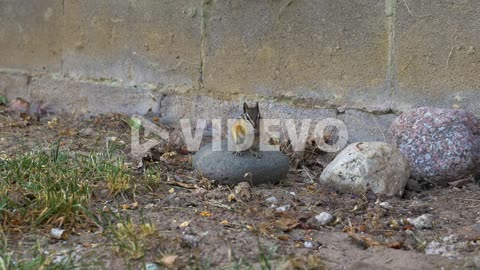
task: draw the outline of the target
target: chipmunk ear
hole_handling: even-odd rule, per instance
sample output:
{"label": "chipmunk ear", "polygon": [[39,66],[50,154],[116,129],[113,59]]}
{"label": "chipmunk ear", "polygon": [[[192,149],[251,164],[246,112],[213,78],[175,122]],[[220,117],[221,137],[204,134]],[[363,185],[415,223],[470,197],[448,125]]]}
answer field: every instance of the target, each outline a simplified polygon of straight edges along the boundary
{"label": "chipmunk ear", "polygon": [[244,113],[246,113],[248,106],[249,105],[245,102],[244,101],[243,106]]}
{"label": "chipmunk ear", "polygon": [[256,108],[259,109],[259,104],[257,100],[256,104]]}

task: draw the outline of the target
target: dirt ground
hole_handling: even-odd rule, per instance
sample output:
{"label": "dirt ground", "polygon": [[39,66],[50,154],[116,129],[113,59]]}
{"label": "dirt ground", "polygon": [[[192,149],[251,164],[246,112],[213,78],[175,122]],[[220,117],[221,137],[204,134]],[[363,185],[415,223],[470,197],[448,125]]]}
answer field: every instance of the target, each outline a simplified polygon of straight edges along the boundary
{"label": "dirt ground", "polygon": [[[18,224],[1,215],[3,248],[17,261],[37,256],[32,249],[51,255],[45,265],[54,269],[55,262],[69,257],[74,268],[85,269],[245,269],[478,269],[480,262],[480,184],[471,179],[454,186],[429,188],[419,191],[407,191],[403,198],[378,198],[372,195],[340,194],[316,183],[324,164],[311,160],[294,160],[288,177],[278,185],[256,186],[244,194],[235,194],[234,187],[219,186],[194,172],[191,166],[191,154],[178,143],[160,147],[139,165],[139,161],[126,157],[130,185],[122,191],[112,193],[103,181],[89,182],[90,194],[86,209],[91,214],[72,224],[63,224],[53,221],[36,224]],[[35,119],[0,113],[0,150],[5,159],[15,159],[33,147],[48,148],[56,142],[66,151],[88,155],[105,149],[108,136],[123,146],[121,154],[129,154],[130,129],[127,117],[113,114],[94,117],[83,117],[68,115],[51,115]],[[434,224],[432,229],[417,229],[405,219],[430,213]],[[327,212],[335,216],[334,222],[324,227],[313,226],[307,221],[322,212]],[[55,239],[48,234],[53,226],[65,229],[67,233],[62,239]],[[380,206],[379,202],[389,202],[391,210]],[[5,208],[6,216],[11,216],[16,210]]]}

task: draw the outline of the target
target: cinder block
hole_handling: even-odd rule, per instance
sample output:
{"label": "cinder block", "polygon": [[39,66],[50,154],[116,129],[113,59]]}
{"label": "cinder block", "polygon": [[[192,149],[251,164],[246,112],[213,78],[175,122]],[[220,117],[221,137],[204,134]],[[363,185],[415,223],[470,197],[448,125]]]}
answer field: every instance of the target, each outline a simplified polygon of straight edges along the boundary
{"label": "cinder block", "polygon": [[8,101],[11,101],[18,97],[27,97],[28,93],[27,87],[30,82],[31,78],[29,75],[21,73],[15,74],[10,74],[0,73],[0,96],[6,97]]}
{"label": "cinder block", "polygon": [[163,0],[123,1],[107,0],[103,1],[91,0],[65,0],[64,72],[69,76],[83,79],[113,82],[131,86],[140,85],[151,89],[183,91],[189,90],[198,85],[200,60],[200,1],[184,0]]}
{"label": "cinder block", "polygon": [[63,17],[62,0],[0,0],[0,68],[5,69],[17,69],[38,72],[59,72],[61,68],[62,42],[62,25]]}
{"label": "cinder block", "polygon": [[344,100],[354,100],[359,96],[384,90],[387,64],[387,36],[384,11],[385,7],[384,1],[372,0],[318,0],[306,1],[294,0],[272,1],[249,1],[223,0],[213,2],[204,8],[207,21],[205,34],[207,38],[204,75],[206,89],[216,92],[243,95],[281,96],[333,100],[338,103]]}
{"label": "cinder block", "polygon": [[378,115],[355,110],[347,110],[343,113],[338,115],[338,119],[344,122],[347,128],[349,136],[348,141],[351,143],[355,142],[368,141],[386,141],[386,135],[391,122],[397,117],[393,114],[384,114]]}
{"label": "cinder block", "polygon": [[29,95],[24,97],[30,101],[38,101],[42,100],[51,110],[58,111],[65,111],[70,113],[92,115],[114,112],[118,113],[131,114],[137,113],[144,114],[151,110],[154,112],[158,111],[158,102],[152,96],[151,91],[133,87],[121,87],[113,85],[78,81],[67,79],[55,79],[48,76],[33,77],[27,87]]}
{"label": "cinder block", "polygon": [[405,0],[397,2],[397,13],[395,22],[395,49],[397,90],[397,99],[402,100],[406,107],[428,106],[454,108],[461,108],[480,113],[480,22],[479,18],[480,10],[479,2],[475,0],[434,1],[426,0]]}

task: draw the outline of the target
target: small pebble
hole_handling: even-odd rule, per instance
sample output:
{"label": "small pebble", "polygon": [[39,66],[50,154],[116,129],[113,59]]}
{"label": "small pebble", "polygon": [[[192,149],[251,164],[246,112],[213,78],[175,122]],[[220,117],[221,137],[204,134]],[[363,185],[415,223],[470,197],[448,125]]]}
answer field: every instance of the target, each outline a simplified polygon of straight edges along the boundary
{"label": "small pebble", "polygon": [[287,211],[290,207],[290,205],[285,205],[278,207],[274,210],[277,212],[283,212]]}
{"label": "small pebble", "polygon": [[200,238],[198,236],[191,234],[183,234],[181,238],[182,241],[186,244],[191,247],[197,247],[200,241]]}
{"label": "small pebble", "polygon": [[320,229],[324,226],[328,225],[329,224],[334,220],[334,216],[326,212],[323,212],[311,218],[307,221],[307,225],[313,229]]}
{"label": "small pebble", "polygon": [[307,248],[312,248],[313,247],[313,243],[309,241],[305,241],[307,242],[304,242],[304,247]]}
{"label": "small pebble", "polygon": [[157,264],[155,263],[148,263],[145,265],[145,269],[148,270],[158,270],[159,268]]}
{"label": "small pebble", "polygon": [[272,196],[268,198],[267,197],[266,202],[269,203],[274,204],[278,203],[278,199],[276,197]]}
{"label": "small pebble", "polygon": [[330,214],[326,212],[323,212],[316,216],[315,215],[315,220],[317,221],[319,225],[324,226],[328,224],[333,221],[334,218],[333,215]]}
{"label": "small pebble", "polygon": [[433,215],[428,214],[424,214],[414,219],[408,217],[407,221],[413,225],[416,229],[430,229],[433,227],[432,216]]}
{"label": "small pebble", "polygon": [[386,202],[382,202],[378,204],[380,205],[380,206],[385,209],[389,210],[393,209],[393,207],[390,203]]}

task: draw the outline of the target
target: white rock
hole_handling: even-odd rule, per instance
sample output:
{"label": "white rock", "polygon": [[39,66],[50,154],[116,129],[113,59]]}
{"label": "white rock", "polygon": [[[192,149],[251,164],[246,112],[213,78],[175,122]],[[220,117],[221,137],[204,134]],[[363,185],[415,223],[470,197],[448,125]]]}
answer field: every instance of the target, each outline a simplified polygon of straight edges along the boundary
{"label": "white rock", "polygon": [[312,248],[313,247],[313,243],[309,241],[305,241],[307,242],[304,242],[304,247],[307,248]]}
{"label": "white rock", "polygon": [[467,242],[447,243],[446,242],[442,243],[435,241],[431,241],[427,246],[424,252],[428,255],[439,255],[452,258],[456,258],[460,257],[460,251],[465,249],[468,245]]}
{"label": "white rock", "polygon": [[336,158],[325,168],[320,177],[320,182],[333,187],[342,192],[357,192],[361,193],[366,191],[369,185],[374,193],[380,193],[389,196],[402,195],[405,187],[410,176],[410,168],[407,160],[403,154],[395,147],[389,144],[382,142],[360,142],[351,144],[338,154]]}
{"label": "white rock", "polygon": [[278,199],[276,197],[272,196],[266,199],[266,201],[267,203],[276,204],[278,203]]}
{"label": "white rock", "polygon": [[317,221],[319,225],[324,226],[328,224],[333,221],[334,217],[330,213],[324,212],[323,212],[316,216],[315,215],[315,220]]}
{"label": "white rock", "polygon": [[411,224],[417,229],[430,229],[433,227],[432,216],[429,214],[424,214],[414,219],[411,218],[407,218],[407,221]]}
{"label": "white rock", "polygon": [[383,202],[379,203],[380,207],[384,208],[385,209],[389,210],[393,209],[393,207],[390,203],[386,202]]}
{"label": "white rock", "polygon": [[274,210],[277,212],[283,212],[287,211],[290,207],[290,205],[285,205],[278,207]]}
{"label": "white rock", "polygon": [[329,213],[325,212],[323,212],[311,218],[307,221],[307,225],[314,229],[320,229],[320,228],[329,224],[334,220],[334,216]]}

